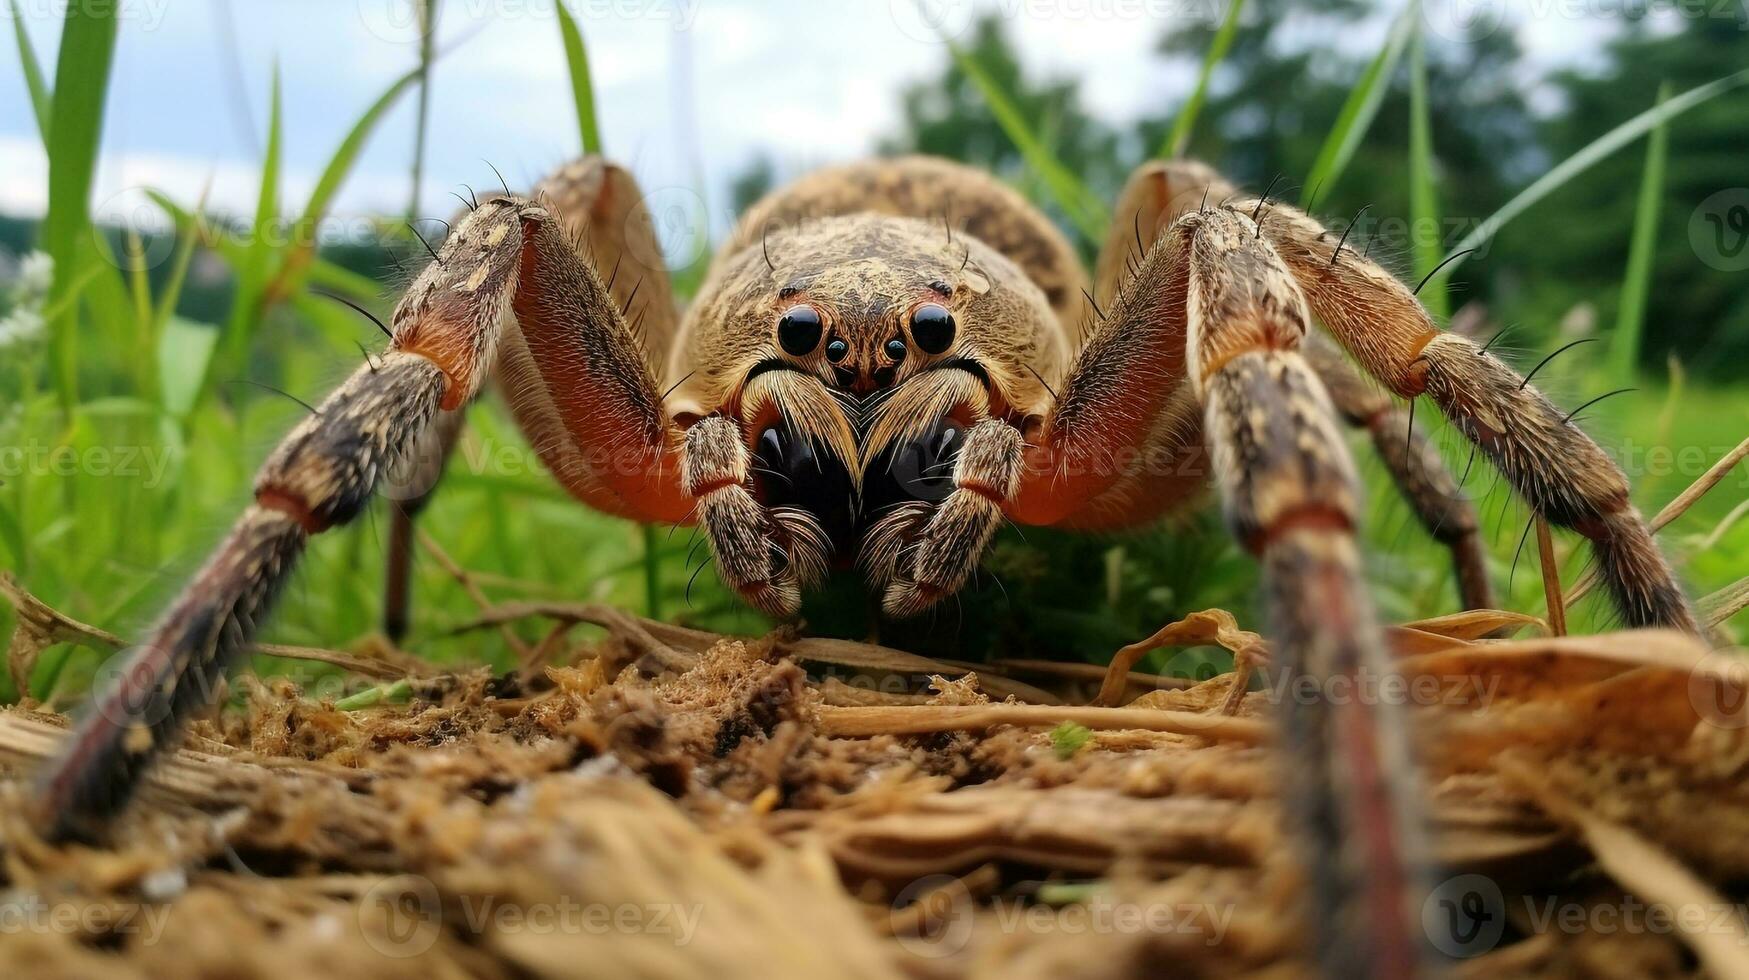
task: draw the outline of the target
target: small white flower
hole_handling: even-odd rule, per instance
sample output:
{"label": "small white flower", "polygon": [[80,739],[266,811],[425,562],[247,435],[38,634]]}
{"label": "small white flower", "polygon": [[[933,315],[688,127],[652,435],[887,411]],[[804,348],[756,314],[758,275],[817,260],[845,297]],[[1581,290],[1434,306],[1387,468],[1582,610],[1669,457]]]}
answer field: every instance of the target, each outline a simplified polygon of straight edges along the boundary
{"label": "small white flower", "polygon": [[47,253],[40,251],[33,251],[24,256],[19,265],[17,288],[20,303],[28,302],[30,298],[44,298],[48,293],[52,282],[54,265],[53,260]]}
{"label": "small white flower", "polygon": [[45,324],[40,311],[32,307],[20,307],[0,318],[0,349],[32,342],[42,335]]}

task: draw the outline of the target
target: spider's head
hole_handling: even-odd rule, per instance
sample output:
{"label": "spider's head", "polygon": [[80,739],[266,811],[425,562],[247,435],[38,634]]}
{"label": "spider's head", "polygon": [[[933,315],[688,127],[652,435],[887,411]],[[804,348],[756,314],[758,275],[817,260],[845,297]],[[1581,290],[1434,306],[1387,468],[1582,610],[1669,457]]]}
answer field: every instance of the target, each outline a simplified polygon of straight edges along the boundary
{"label": "spider's head", "polygon": [[[877,588],[893,580],[896,564],[934,510],[953,491],[955,466],[969,429],[985,419],[1023,416],[1009,406],[1026,401],[1033,382],[1024,368],[1039,360],[1036,325],[1051,312],[1037,289],[992,288],[992,280],[1024,280],[1005,260],[964,234],[949,237],[939,222],[860,215],[805,224],[752,244],[702,294],[694,329],[718,345],[690,355],[715,390],[700,401],[739,422],[748,454],[748,492],[760,509],[772,566],[796,571],[801,590],[811,584],[802,573],[861,564]],[[756,534],[716,534],[719,567],[728,572],[724,549],[750,546]],[[743,588],[741,593],[772,612],[793,612]]]}
{"label": "spider's head", "polygon": [[832,301],[817,290],[783,289],[771,326],[775,351],[751,367],[740,389],[739,412],[750,442],[752,487],[755,499],[777,517],[816,524],[830,548],[830,565],[847,566],[857,559],[870,526],[898,506],[939,503],[953,487],[953,466],[965,429],[988,414],[987,373],[971,358],[948,359],[958,328],[946,282],[926,280],[901,310],[873,302],[855,305]]}

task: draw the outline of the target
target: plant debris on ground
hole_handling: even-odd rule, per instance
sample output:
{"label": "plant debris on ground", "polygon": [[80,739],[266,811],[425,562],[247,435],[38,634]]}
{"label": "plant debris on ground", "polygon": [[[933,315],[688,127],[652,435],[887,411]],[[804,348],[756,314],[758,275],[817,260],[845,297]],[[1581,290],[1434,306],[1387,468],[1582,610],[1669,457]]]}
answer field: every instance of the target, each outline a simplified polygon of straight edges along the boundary
{"label": "plant debris on ground", "polygon": [[[1301,975],[1309,970],[1296,856],[1278,823],[1269,651],[1219,609],[1163,630],[1158,642],[1230,644],[1264,675],[1241,692],[1237,672],[1198,684],[1129,673],[1121,657],[1107,685],[1123,706],[1101,705],[1100,678],[1058,665],[993,664],[975,673],[868,645],[774,635],[756,640],[715,636],[600,608],[534,604],[488,610],[482,625],[526,617],[607,623],[605,641],[547,644],[521,673],[424,674],[353,711],[278,679],[239,678],[242,709],[211,714],[157,770],[104,847],[48,845],[37,836],[24,777],[5,783],[0,828],[8,935],[0,945],[0,976],[158,978],[883,977],[1143,977],[1169,965],[1178,975]],[[1739,914],[1749,877],[1749,735],[1744,672],[1691,637],[1656,630],[1583,637],[1483,638],[1541,622],[1511,613],[1468,612],[1389,631],[1412,707],[1444,886],[1429,902],[1427,922],[1484,903],[1460,976],[1749,976],[1749,932]],[[54,750],[66,719],[25,705],[0,713],[0,769],[20,778]],[[79,627],[43,606],[20,618],[50,635]],[[361,655],[350,668],[378,682],[407,664]]]}

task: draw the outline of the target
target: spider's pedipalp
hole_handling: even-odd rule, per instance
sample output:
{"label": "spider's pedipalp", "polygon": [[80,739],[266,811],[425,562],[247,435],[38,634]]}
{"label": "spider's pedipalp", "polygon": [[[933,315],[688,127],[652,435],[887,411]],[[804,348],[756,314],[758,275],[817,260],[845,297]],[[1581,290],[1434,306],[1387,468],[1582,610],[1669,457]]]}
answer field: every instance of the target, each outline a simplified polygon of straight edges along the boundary
{"label": "spider's pedipalp", "polygon": [[987,419],[966,430],[953,465],[953,490],[934,508],[914,514],[920,525],[912,527],[909,549],[893,555],[890,561],[884,557],[891,549],[878,523],[866,538],[872,556],[865,564],[877,586],[884,585],[883,607],[889,615],[904,617],[918,614],[942,598],[958,591],[975,569],[1004,518],[1002,507],[1011,499],[1018,483],[1022,457],[1022,438],[1016,427],[1001,419]]}
{"label": "spider's pedipalp", "polygon": [[769,512],[751,493],[751,458],[740,423],[718,414],[698,421],[688,430],[682,454],[682,483],[688,495],[697,501],[697,518],[709,537],[720,577],[753,606],[779,618],[795,614],[803,590],[819,582],[829,564],[831,544],[817,518],[795,507]]}

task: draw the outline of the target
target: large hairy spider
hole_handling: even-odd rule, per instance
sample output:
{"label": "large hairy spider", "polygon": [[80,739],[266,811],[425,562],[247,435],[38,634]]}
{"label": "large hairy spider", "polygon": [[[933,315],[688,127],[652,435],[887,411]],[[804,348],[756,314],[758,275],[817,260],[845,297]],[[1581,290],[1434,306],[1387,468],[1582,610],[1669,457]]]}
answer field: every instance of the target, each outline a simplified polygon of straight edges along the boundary
{"label": "large hairy spider", "polygon": [[[358,516],[382,476],[422,442],[452,442],[463,410],[493,372],[527,436],[559,482],[589,506],[640,521],[702,525],[723,580],[755,607],[785,617],[832,566],[859,565],[890,615],[914,615],[959,590],[1002,521],[1100,530],[1144,525],[1216,484],[1232,532],[1263,566],[1262,604],[1281,666],[1320,679],[1390,672],[1354,542],[1362,495],[1337,420],[1367,427],[1422,523],[1451,548],[1465,605],[1490,602],[1474,511],[1406,413],[1358,372],[1409,400],[1425,395],[1494,463],[1541,517],[1587,536],[1623,619],[1700,631],[1612,459],[1522,376],[1465,338],[1438,330],[1408,288],[1294,207],[1243,197],[1205,165],[1150,162],[1128,180],[1091,280],[1049,220],[987,174],[943,161],[908,157],[823,170],[770,195],[744,217],[685,313],[676,306],[639,190],[626,170],[596,158],[564,166],[530,198],[490,199],[461,221],[395,308],[390,351],[352,376],[286,438],[261,469],[253,503],[85,717],[41,785],[56,834],[90,833],[125,801],[137,778],[260,625],[310,537]],[[1330,975],[1401,975],[1421,963],[1419,823],[1403,711],[1386,704],[1309,697],[1283,706],[1283,741],[1292,753],[1282,795],[1302,843],[1319,960]]]}

